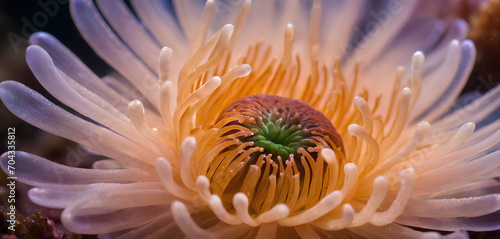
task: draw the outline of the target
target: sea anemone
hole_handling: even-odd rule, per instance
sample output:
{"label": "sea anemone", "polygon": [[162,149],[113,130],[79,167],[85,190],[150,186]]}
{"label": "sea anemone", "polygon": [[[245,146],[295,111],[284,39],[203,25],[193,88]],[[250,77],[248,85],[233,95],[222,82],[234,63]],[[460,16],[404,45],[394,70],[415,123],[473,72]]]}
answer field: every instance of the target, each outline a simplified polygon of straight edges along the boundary
{"label": "sea anemone", "polygon": [[[17,180],[34,186],[29,192],[30,199],[41,206],[62,209],[61,220],[66,229],[77,233],[98,234],[102,238],[174,238],[186,236],[192,238],[279,238],[369,237],[412,238],[467,237],[467,231],[486,231],[500,229],[500,183],[495,178],[499,173],[499,86],[484,95],[471,95],[463,100],[457,100],[475,61],[475,46],[466,38],[467,24],[461,19],[440,18],[427,13],[431,7],[427,1],[333,1],[271,0],[219,1],[171,0],[131,1],[132,11],[123,1],[91,0],[72,0],[70,8],[77,28],[95,52],[117,72],[101,77],[97,76],[68,49],[48,33],[36,33],[31,38],[26,57],[30,69],[48,92],[66,107],[61,107],[18,82],[8,81],[0,83],[0,97],[12,113],[43,130],[71,140],[106,158],[92,163],[92,168],[69,167],[25,152],[15,152]],[[8,173],[9,153],[1,157],[1,167]]]}

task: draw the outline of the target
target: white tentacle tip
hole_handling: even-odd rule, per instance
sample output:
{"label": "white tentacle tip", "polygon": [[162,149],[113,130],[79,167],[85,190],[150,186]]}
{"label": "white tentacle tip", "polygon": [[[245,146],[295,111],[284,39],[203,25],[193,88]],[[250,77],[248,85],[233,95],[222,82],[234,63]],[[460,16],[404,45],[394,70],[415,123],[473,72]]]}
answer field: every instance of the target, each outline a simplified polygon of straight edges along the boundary
{"label": "white tentacle tip", "polygon": [[287,205],[283,204],[277,204],[273,209],[275,210],[273,210],[279,217],[283,218],[287,217],[290,213],[290,209]]}
{"label": "white tentacle tip", "polygon": [[229,32],[231,35],[234,29],[234,25],[230,24],[226,24],[222,29],[223,32],[228,31],[229,31]]}
{"label": "white tentacle tip", "polygon": [[352,214],[353,217],[355,212],[355,211],[351,204],[347,203],[345,203],[342,207],[342,212],[343,216],[347,215],[348,214]]}
{"label": "white tentacle tip", "polygon": [[161,175],[167,173],[167,170],[170,174],[172,169],[170,163],[166,159],[162,157],[158,157],[156,160],[155,165],[156,168],[158,173]]}
{"label": "white tentacle tip", "polygon": [[322,149],[321,154],[324,159],[328,164],[332,164],[337,162],[336,157],[336,156],[333,150],[328,148],[324,148],[326,149]]}
{"label": "white tentacle tip", "polygon": [[259,223],[268,223],[277,221],[285,218],[289,216],[290,212],[290,210],[288,206],[284,204],[278,204],[268,211],[265,212],[258,216],[256,220]]}
{"label": "white tentacle tip", "polygon": [[407,179],[415,178],[415,172],[413,168],[408,168],[404,170],[403,170],[400,175],[402,178]]}
{"label": "white tentacle tip", "polygon": [[337,190],[333,192],[326,196],[325,198],[327,198],[327,197],[334,202],[340,200],[342,200],[344,196],[344,195],[341,190]]}
{"label": "white tentacle tip", "polygon": [[235,207],[241,207],[243,206],[248,207],[248,202],[249,204],[248,198],[244,193],[238,192],[240,193],[236,193],[233,197],[233,203]]}
{"label": "white tentacle tip", "polygon": [[218,195],[214,194],[212,196],[211,194],[209,201],[209,205],[210,205],[214,206],[219,204],[221,201],[220,197]]}
{"label": "white tentacle tip", "polygon": [[238,77],[244,77],[249,75],[251,71],[251,65],[247,64],[242,64],[238,66]]}
{"label": "white tentacle tip", "polygon": [[209,186],[210,183],[207,177],[203,175],[200,175],[197,177],[196,184],[199,186],[204,188],[208,186]]}
{"label": "white tentacle tip", "polygon": [[357,165],[353,163],[348,163],[344,165],[344,171],[353,171],[358,169]]}
{"label": "white tentacle tip", "polygon": [[430,123],[426,121],[422,121],[417,124],[417,128],[428,129],[430,127]]}
{"label": "white tentacle tip", "polygon": [[352,124],[348,126],[348,130],[350,134],[351,133],[354,136],[358,136],[363,132],[363,128],[360,125],[356,124]]}
{"label": "white tentacle tip", "polygon": [[173,86],[173,83],[170,81],[166,81],[161,84],[161,88],[162,92],[168,93],[166,92],[170,93]]}
{"label": "white tentacle tip", "polygon": [[195,137],[191,136],[187,137],[183,140],[183,141],[181,145],[181,149],[185,150],[188,149],[194,148],[196,145],[196,141]]}
{"label": "white tentacle tip", "polygon": [[411,96],[412,94],[412,90],[410,88],[406,87],[404,89],[403,87],[402,94],[404,96]]}
{"label": "white tentacle tip", "polygon": [[355,105],[359,107],[365,105],[367,103],[365,99],[364,98],[360,96],[356,96],[354,100]]}
{"label": "white tentacle tip", "polygon": [[419,64],[419,65],[423,63],[425,59],[425,57],[424,53],[420,51],[416,51],[413,55],[412,59],[414,63]]}
{"label": "white tentacle tip", "polygon": [[342,217],[345,223],[344,227],[345,226],[349,226],[352,222],[354,218],[355,214],[355,211],[351,204],[347,203],[342,206]]}
{"label": "white tentacle tip", "polygon": [[221,78],[217,76],[216,76],[212,78],[205,84],[210,84],[208,85],[210,89],[210,91],[216,90],[215,89],[220,86],[221,82]]}
{"label": "white tentacle tip", "polygon": [[375,178],[373,183],[374,185],[374,187],[380,187],[384,185],[387,185],[388,184],[388,180],[387,177],[382,175],[383,176],[379,176]]}
{"label": "white tentacle tip", "polygon": [[187,213],[187,209],[183,203],[179,201],[174,201],[173,203],[172,201],[171,209],[174,214],[181,214]]}
{"label": "white tentacle tip", "polygon": [[465,130],[466,129],[470,131],[474,131],[476,126],[476,124],[472,122],[468,122],[461,126],[462,127],[460,128]]}
{"label": "white tentacle tip", "polygon": [[134,109],[143,108],[143,103],[139,100],[133,100],[129,102],[128,107],[130,109]]}
{"label": "white tentacle tip", "polygon": [[160,57],[169,57],[173,54],[173,50],[171,48],[167,47],[163,47],[160,52]]}
{"label": "white tentacle tip", "polygon": [[209,179],[205,176],[203,175],[201,175],[197,177],[196,182],[196,187],[200,196],[205,202],[209,202],[210,198],[210,191],[209,186],[210,188],[210,183]]}

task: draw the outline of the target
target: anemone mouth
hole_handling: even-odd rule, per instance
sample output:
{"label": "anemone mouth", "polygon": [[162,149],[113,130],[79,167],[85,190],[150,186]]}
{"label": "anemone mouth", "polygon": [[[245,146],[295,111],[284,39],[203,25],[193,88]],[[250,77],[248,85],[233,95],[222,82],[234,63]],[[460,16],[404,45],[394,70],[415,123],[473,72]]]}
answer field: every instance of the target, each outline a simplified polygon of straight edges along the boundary
{"label": "anemone mouth", "polygon": [[[268,210],[275,205],[282,203],[297,210],[309,207],[322,198],[335,185],[329,185],[328,181],[319,180],[330,176],[330,167],[322,154],[324,150],[330,150],[332,157],[345,158],[342,140],[339,134],[328,119],[319,112],[309,105],[301,101],[273,95],[264,95],[260,94],[245,97],[236,101],[224,110],[217,121],[217,130],[221,135],[220,139],[208,153],[214,156],[207,168],[206,175],[211,181],[210,190],[221,197],[227,208],[231,208],[234,195],[238,193],[244,193],[249,199],[251,212],[260,213]],[[342,160],[334,163],[338,167],[346,162]],[[308,194],[311,198],[299,197]]]}
{"label": "anemone mouth", "polygon": [[332,149],[337,149],[343,152],[343,144],[342,139],[330,121],[322,114],[309,105],[301,101],[273,95],[267,95],[259,94],[245,97],[238,100],[228,107],[220,116],[219,121],[224,118],[235,117],[239,119],[228,123],[226,126],[238,124],[252,131],[253,135],[238,138],[243,142],[253,142],[253,147],[260,147],[263,151],[258,154],[270,155],[272,159],[275,163],[279,163],[278,156],[282,160],[300,159],[299,149],[307,149],[321,144]]}

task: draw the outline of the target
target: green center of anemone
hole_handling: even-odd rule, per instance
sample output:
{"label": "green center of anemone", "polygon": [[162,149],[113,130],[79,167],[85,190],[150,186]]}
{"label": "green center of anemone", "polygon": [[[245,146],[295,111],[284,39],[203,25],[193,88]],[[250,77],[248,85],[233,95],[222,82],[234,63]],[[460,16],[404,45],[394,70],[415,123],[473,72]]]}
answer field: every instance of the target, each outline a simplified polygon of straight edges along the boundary
{"label": "green center of anemone", "polygon": [[[322,145],[329,148],[343,150],[342,140],[340,136],[329,120],[321,113],[306,103],[297,100],[271,95],[253,95],[239,99],[226,109],[220,116],[219,121],[225,118],[238,119],[227,124],[225,126],[239,125],[252,132],[251,135],[239,136],[238,139],[242,142],[246,143],[250,142],[253,148],[260,148],[261,150],[250,155],[250,162],[255,162],[260,155],[270,156],[275,163],[284,162],[292,158],[299,162],[301,161],[301,157],[300,148],[307,150]],[[313,150],[310,154],[315,155],[317,150]],[[228,134],[235,133],[230,131]]]}
{"label": "green center of anemone", "polygon": [[253,135],[247,139],[254,142],[254,146],[261,147],[264,149],[264,153],[267,153],[279,156],[283,159],[288,159],[290,155],[296,154],[298,149],[312,146],[310,139],[305,137],[305,131],[300,129],[297,125],[282,124],[283,119],[279,117],[279,119],[265,123],[263,121],[260,125],[248,123],[242,125],[250,129],[255,129],[258,131]]}

